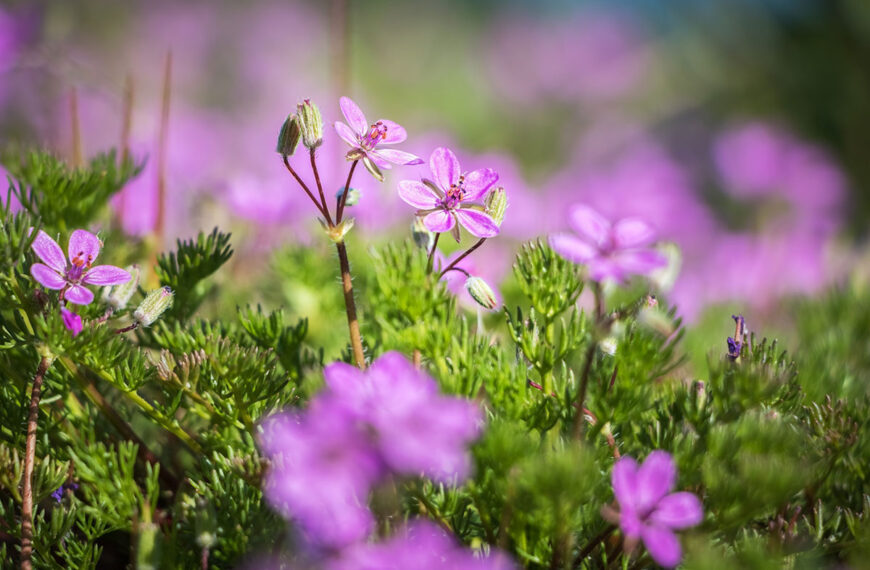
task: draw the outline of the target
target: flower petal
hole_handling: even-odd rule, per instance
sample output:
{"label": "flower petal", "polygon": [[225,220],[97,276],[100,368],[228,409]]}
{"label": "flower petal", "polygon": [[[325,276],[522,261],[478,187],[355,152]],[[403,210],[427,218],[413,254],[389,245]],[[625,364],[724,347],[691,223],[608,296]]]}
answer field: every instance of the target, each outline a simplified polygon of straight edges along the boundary
{"label": "flower petal", "polygon": [[664,527],[646,525],[641,528],[641,537],[649,553],[655,562],[661,566],[666,567],[673,567],[679,564],[682,556],[681,547],[677,536],[671,531]]}
{"label": "flower petal", "polygon": [[424,225],[431,231],[438,233],[446,232],[450,230],[454,227],[455,223],[454,217],[450,211],[442,209],[431,213],[425,216],[424,220]]}
{"label": "flower petal", "polygon": [[352,129],[360,136],[364,135],[369,126],[363,113],[359,107],[354,101],[347,97],[340,97],[340,106],[343,114]]}
{"label": "flower petal", "polygon": [[422,159],[413,154],[395,149],[378,149],[370,152],[370,154],[384,160],[401,165],[415,165],[423,163]]}
{"label": "flower petal", "polygon": [[623,510],[627,509],[631,510],[635,503],[637,483],[637,473],[638,467],[636,461],[632,458],[628,456],[623,456],[613,465],[611,476],[612,485],[615,497]]}
{"label": "flower petal", "polygon": [[68,249],[68,254],[70,261],[77,257],[84,261],[88,265],[92,264],[99,254],[102,244],[98,237],[85,230],[78,229],[71,233],[69,240]]}
{"label": "flower petal", "polygon": [[499,176],[493,169],[485,168],[466,173],[464,179],[464,187],[466,194],[462,199],[469,201],[477,201],[482,198],[491,187],[498,181]]}
{"label": "flower petal", "polygon": [[460,174],[460,165],[458,160],[454,153],[449,149],[445,147],[439,147],[431,154],[429,165],[436,182],[442,189],[446,190],[458,182]]}
{"label": "flower petal", "polygon": [[381,140],[379,144],[397,144],[407,140],[407,132],[402,126],[397,123],[386,119],[381,119],[380,122],[387,127],[385,138]]}
{"label": "flower petal", "polygon": [[358,135],[355,134],[352,129],[345,124],[337,120],[334,124],[335,129],[340,138],[341,138],[352,147],[357,149],[360,145]]}
{"label": "flower petal", "polygon": [[46,265],[39,263],[35,263],[31,265],[30,272],[34,279],[46,288],[57,290],[62,288],[68,283],[58,272]]}
{"label": "flower petal", "polygon": [[564,233],[556,234],[550,236],[548,241],[551,248],[557,253],[564,258],[575,263],[585,263],[592,259],[597,255],[597,251],[595,247],[571,234]]}
{"label": "flower petal", "polygon": [[632,274],[645,275],[658,268],[667,265],[667,260],[663,255],[656,251],[651,249],[644,249],[642,250],[633,250],[617,252],[611,256],[612,261],[623,273],[628,275]]}
{"label": "flower petal", "polygon": [[64,326],[71,332],[73,337],[77,336],[83,329],[82,320],[80,316],[62,307],[60,310]]}
{"label": "flower petal", "polygon": [[421,182],[409,180],[399,181],[398,187],[398,191],[400,198],[410,205],[420,209],[428,209],[437,207],[440,200],[438,196],[433,193],[431,189]]}
{"label": "flower petal", "polygon": [[40,229],[32,245],[33,250],[46,265],[60,273],[62,273],[66,270],[67,264],[63,251],[54,239]]}
{"label": "flower petal", "polygon": [[117,285],[126,283],[131,279],[131,275],[125,270],[115,266],[107,265],[100,265],[87,270],[82,280],[83,283],[102,286]]}
{"label": "flower petal", "polygon": [[94,300],[94,295],[91,291],[80,285],[75,285],[66,290],[64,297],[68,302],[84,305],[90,304]]}
{"label": "flower petal", "polygon": [[489,215],[480,211],[468,208],[461,208],[454,211],[458,221],[473,235],[479,238],[490,238],[499,234],[499,227]]}
{"label": "flower petal", "polygon": [[609,241],[611,226],[610,222],[593,209],[581,204],[573,207],[570,212],[569,219],[572,229],[582,236],[586,237],[598,245],[603,246]]}
{"label": "flower petal", "polygon": [[688,492],[677,492],[669,495],[660,500],[655,511],[650,516],[650,520],[655,524],[675,529],[687,528],[700,523],[703,519],[703,506],[697,496]]}
{"label": "flower petal", "polygon": [[642,512],[656,505],[674,486],[676,479],[676,466],[670,454],[666,451],[658,450],[649,454],[638,470],[636,483],[637,501],[636,506],[638,510]]}
{"label": "flower petal", "polygon": [[652,241],[655,235],[653,228],[644,221],[636,218],[627,218],[617,221],[613,228],[614,241],[617,248],[627,248],[640,247],[646,245]]}

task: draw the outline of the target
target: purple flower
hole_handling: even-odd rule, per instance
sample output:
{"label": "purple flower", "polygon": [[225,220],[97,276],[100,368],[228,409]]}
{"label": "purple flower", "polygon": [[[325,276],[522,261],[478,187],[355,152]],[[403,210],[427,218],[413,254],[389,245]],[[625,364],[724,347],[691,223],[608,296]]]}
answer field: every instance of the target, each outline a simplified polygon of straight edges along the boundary
{"label": "purple flower", "polygon": [[34,263],[30,270],[32,276],[46,288],[60,290],[62,298],[72,303],[85,305],[91,303],[94,297],[93,293],[82,285],[87,284],[102,286],[116,285],[126,283],[131,277],[129,273],[121,268],[109,265],[92,266],[102,246],[102,242],[94,235],[84,230],[76,230],[70,235],[68,247],[68,262],[59,245],[41,229],[32,245],[33,249],[44,263]]}
{"label": "purple flower", "polygon": [[440,396],[436,382],[428,374],[416,369],[401,353],[389,352],[377,359],[366,372],[340,361],[327,366],[323,374],[329,391],[324,396],[333,400],[355,418],[369,436],[384,464],[395,473],[416,475],[420,474],[446,483],[466,478],[470,470],[470,458],[465,446],[479,434],[480,412],[476,405],[464,399]]}
{"label": "purple flower", "polygon": [[61,487],[57,488],[52,494],[51,497],[55,499],[57,503],[60,503],[62,499],[64,491],[67,490],[76,491],[79,487],[79,485],[75,483],[64,483]]}
{"label": "purple flower", "polygon": [[391,169],[390,163],[402,165],[409,165],[422,164],[422,160],[415,155],[395,149],[377,149],[378,144],[397,144],[406,140],[407,136],[405,129],[395,122],[385,119],[381,119],[369,125],[363,113],[356,103],[347,97],[341,97],[340,106],[345,118],[350,126],[339,121],[335,121],[335,128],[338,134],[351,148],[347,155],[348,160],[368,159],[380,168]]}
{"label": "purple flower", "polygon": [[653,240],[654,232],[646,222],[636,218],[624,218],[613,224],[604,218],[599,213],[584,205],[576,205],[570,210],[569,221],[573,229],[580,237],[565,233],[550,235],[549,245],[562,257],[575,263],[585,264],[589,269],[589,275],[592,280],[599,281],[609,278],[619,281],[624,281],[631,275],[643,275],[667,264],[664,256],[646,246]]}
{"label": "purple flower", "polygon": [[418,520],[411,523],[389,539],[379,544],[359,544],[343,552],[341,556],[327,565],[327,570],[402,570],[412,568],[419,570],[449,569],[454,570],[508,570],[516,567],[508,557],[500,553],[495,553],[485,558],[478,558],[472,552],[457,545],[455,540],[442,528],[427,520]]}
{"label": "purple flower", "polygon": [[491,217],[483,211],[482,201],[489,190],[498,180],[498,175],[493,169],[485,168],[466,173],[462,173],[458,159],[452,151],[445,147],[439,147],[431,155],[429,164],[434,180],[413,181],[407,180],[399,182],[399,195],[408,204],[420,209],[416,214],[424,217],[424,223],[430,231],[441,233],[453,230],[454,238],[459,242],[459,230],[458,223],[465,227],[471,234],[479,238],[489,238],[499,234],[499,227]]}
{"label": "purple flower", "polygon": [[299,416],[284,414],[274,416],[265,423],[260,445],[272,462],[265,479],[264,492],[269,503],[286,517],[296,521],[309,543],[324,547],[340,548],[366,537],[374,527],[374,517],[365,505],[369,489],[382,471],[381,464],[364,434],[358,430],[352,418],[331,402],[316,399],[307,413]]}
{"label": "purple flower", "polygon": [[633,543],[641,539],[655,562],[662,566],[673,567],[679,563],[682,555],[679,541],[673,531],[696,525],[703,519],[703,510],[701,502],[694,494],[687,492],[669,493],[676,481],[676,467],[670,454],[660,450],[651,452],[640,467],[633,458],[625,456],[618,460],[612,469],[612,483],[615,497],[619,504],[618,523],[628,542]]}
{"label": "purple flower", "polygon": [[741,351],[743,344],[745,332],[745,321],[743,315],[732,315],[732,318],[735,322],[735,336],[727,338],[728,354],[728,358],[733,361],[740,357]]}
{"label": "purple flower", "polygon": [[64,326],[71,332],[73,337],[77,336],[83,329],[82,320],[80,316],[62,306],[60,310]]}

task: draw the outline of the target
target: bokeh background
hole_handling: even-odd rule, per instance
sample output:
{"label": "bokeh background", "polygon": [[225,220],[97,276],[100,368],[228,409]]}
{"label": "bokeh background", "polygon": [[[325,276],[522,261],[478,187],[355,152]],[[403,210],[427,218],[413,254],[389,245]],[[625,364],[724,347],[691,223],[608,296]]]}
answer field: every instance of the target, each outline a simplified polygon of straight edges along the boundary
{"label": "bokeh background", "polygon": [[[679,273],[666,294],[701,342],[727,334],[730,313],[743,312],[752,326],[788,335],[789,299],[868,278],[866,240],[870,210],[870,4],[865,0],[802,0],[414,1],[356,0],[302,1],[81,1],[0,3],[0,145],[9,149],[45,144],[74,163],[112,147],[125,146],[145,163],[144,172],[113,201],[113,216],[123,230],[159,248],[217,225],[233,231],[237,256],[221,278],[234,296],[285,305],[311,318],[316,336],[318,313],[332,313],[319,296],[323,279],[335,279],[330,263],[319,275],[293,273],[321,254],[313,208],[289,177],[273,147],[282,121],[304,97],[319,103],[328,124],[339,118],[338,96],[351,95],[369,116],[390,118],[406,126],[410,138],[403,148],[426,158],[437,145],[451,146],[467,168],[495,167],[511,201],[501,235],[473,257],[474,271],[509,292],[511,258],[521,242],[565,228],[567,206],[584,201],[610,217],[642,216],[681,251]],[[363,199],[353,210],[361,265],[366,245],[407,237],[413,212],[396,195],[396,182],[425,174],[426,167],[395,168],[381,185],[363,173],[354,179]],[[347,171],[341,142],[330,128],[319,154],[327,188],[339,188]],[[157,193],[161,163],[165,172],[167,208],[158,224]],[[171,57],[168,106],[165,95],[168,53]],[[311,253],[300,252],[293,244],[312,244]],[[132,106],[129,128],[125,128],[126,105]]]}

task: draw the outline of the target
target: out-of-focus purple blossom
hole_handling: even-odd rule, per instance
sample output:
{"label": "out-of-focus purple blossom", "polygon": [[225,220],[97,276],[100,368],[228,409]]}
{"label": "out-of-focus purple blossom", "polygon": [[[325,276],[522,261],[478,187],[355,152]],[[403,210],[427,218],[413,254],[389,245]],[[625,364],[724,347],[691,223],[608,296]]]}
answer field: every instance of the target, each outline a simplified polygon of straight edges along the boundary
{"label": "out-of-focus purple blossom", "polygon": [[73,337],[77,336],[83,329],[82,319],[79,315],[63,307],[60,310],[64,325],[71,333]]}
{"label": "out-of-focus purple blossom", "polygon": [[72,303],[87,305],[93,301],[93,293],[82,285],[88,284],[102,286],[125,284],[131,277],[129,273],[121,268],[109,265],[92,266],[102,246],[102,242],[94,235],[84,230],[74,230],[70,236],[68,247],[69,260],[67,261],[60,246],[41,229],[32,245],[34,251],[44,263],[35,263],[31,265],[30,272],[34,279],[46,288],[60,290],[62,298]]}
{"label": "out-of-focus purple blossom", "polygon": [[337,133],[352,148],[347,154],[347,160],[369,159],[381,169],[391,169],[391,163],[401,165],[414,165],[423,163],[422,159],[410,153],[394,149],[377,149],[378,145],[385,144],[397,144],[403,142],[407,139],[407,134],[404,128],[391,120],[381,119],[369,125],[361,109],[349,97],[341,97],[340,106],[343,114],[350,126],[337,120],[334,125]]}
{"label": "out-of-focus purple blossom", "polygon": [[324,374],[328,390],[324,398],[333,399],[351,415],[372,437],[372,442],[386,466],[394,473],[425,476],[439,481],[452,482],[465,479],[470,473],[470,460],[466,447],[479,433],[481,419],[479,409],[468,400],[438,395],[437,383],[424,372],[416,369],[401,353],[389,352],[378,358],[366,372],[345,363],[337,362],[326,367]]}
{"label": "out-of-focus purple blossom", "polygon": [[589,277],[596,281],[611,279],[622,281],[633,275],[645,275],[666,264],[666,259],[659,253],[647,247],[654,239],[654,230],[645,222],[636,218],[624,218],[612,224],[597,212],[584,205],[576,205],[570,210],[569,218],[572,228],[577,235],[562,233],[551,235],[549,239],[550,246],[561,256],[572,262],[586,265],[589,270]]}
{"label": "out-of-focus purple blossom", "polygon": [[304,415],[282,414],[270,418],[264,425],[261,446],[270,458],[271,466],[267,473],[264,488],[265,495],[270,504],[285,516],[296,521],[310,544],[331,548],[339,548],[365,538],[374,527],[374,519],[366,504],[369,488],[382,471],[382,467],[369,442],[356,426],[353,418],[329,401],[315,399],[309,412]]}
{"label": "out-of-focus purple blossom", "polygon": [[625,456],[618,460],[612,469],[612,482],[614,494],[619,504],[618,523],[628,543],[641,539],[655,562],[661,566],[670,567],[676,566],[682,558],[680,543],[674,531],[697,525],[703,518],[703,506],[696,495],[686,492],[669,493],[676,483],[676,466],[670,454],[664,451],[652,451],[640,467],[633,458]]}
{"label": "out-of-focus purple blossom", "polygon": [[543,96],[573,102],[577,100],[596,101],[611,99],[627,93],[642,80],[650,58],[650,49],[634,22],[612,13],[586,11],[570,18],[557,21],[531,20],[526,16],[506,19],[496,24],[494,34],[490,41],[489,68],[499,96],[527,103]]}
{"label": "out-of-focus purple blossom", "polygon": [[509,570],[517,567],[507,556],[499,552],[494,552],[484,558],[456,544],[455,540],[445,530],[431,522],[423,520],[415,520],[383,543],[373,544],[360,544],[346,550],[336,559],[326,565],[327,570],[403,570],[407,569],[424,570]]}
{"label": "out-of-focus purple blossom", "polygon": [[458,225],[460,224],[473,235],[479,238],[489,238],[499,234],[499,227],[483,209],[482,200],[491,187],[498,181],[498,175],[493,169],[485,168],[463,173],[456,155],[447,147],[439,147],[431,155],[429,165],[434,181],[425,180],[419,181],[406,180],[399,183],[399,195],[406,203],[419,209],[418,215],[423,216],[424,223],[430,231],[440,233],[453,230],[454,237],[459,241]]}
{"label": "out-of-focus purple blossom", "polygon": [[56,500],[57,504],[61,502],[65,490],[76,491],[80,486],[76,483],[64,483],[61,487],[57,488],[52,494],[51,497]]}

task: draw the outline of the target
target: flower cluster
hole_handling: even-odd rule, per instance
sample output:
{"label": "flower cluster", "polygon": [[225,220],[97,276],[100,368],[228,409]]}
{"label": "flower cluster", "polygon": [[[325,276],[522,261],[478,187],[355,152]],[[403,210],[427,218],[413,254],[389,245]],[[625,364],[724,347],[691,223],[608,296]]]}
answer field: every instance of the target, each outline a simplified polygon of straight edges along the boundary
{"label": "flower cluster", "polygon": [[466,400],[441,396],[433,379],[417,369],[399,353],[391,352],[378,358],[366,372],[344,363],[333,363],[323,370],[327,388],[313,400],[305,413],[276,415],[265,423],[261,445],[272,462],[265,485],[266,498],[279,510],[296,521],[310,542],[325,547],[340,548],[364,539],[372,530],[375,520],[366,505],[366,497],[372,487],[391,474],[428,477],[444,483],[454,483],[469,476],[470,459],[465,446],[478,435],[481,420],[478,408]]}

